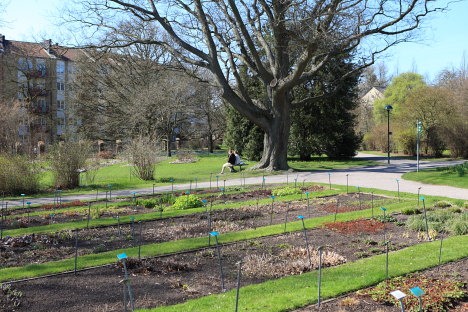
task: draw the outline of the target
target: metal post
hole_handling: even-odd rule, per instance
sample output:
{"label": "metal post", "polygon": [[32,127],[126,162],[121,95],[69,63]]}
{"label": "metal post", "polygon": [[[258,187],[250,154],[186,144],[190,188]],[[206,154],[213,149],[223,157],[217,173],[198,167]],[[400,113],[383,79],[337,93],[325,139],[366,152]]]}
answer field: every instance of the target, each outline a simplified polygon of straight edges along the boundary
{"label": "metal post", "polygon": [[75,251],[74,268],[74,274],[77,275],[77,266],[78,250],[78,232],[79,231],[75,230]]}
{"label": "metal post", "polygon": [[388,280],[389,272],[389,248],[388,244],[389,246],[389,241],[387,241],[385,242],[386,250],[386,281]]}
{"label": "metal post", "polygon": [[238,264],[237,281],[236,301],[235,312],[238,312],[238,304],[239,300],[240,286],[241,273],[242,261],[240,261],[236,264]]}
{"label": "metal post", "polygon": [[288,202],[287,206],[288,205],[285,216],[284,229],[284,233],[286,233],[287,222],[288,218],[289,208],[289,202]]}
{"label": "metal post", "polygon": [[349,182],[348,184],[349,180],[349,174],[346,174],[346,192],[348,195],[349,191]]}
{"label": "metal post", "polygon": [[305,225],[304,218],[303,216],[298,216],[299,219],[301,219],[303,227],[303,231],[306,244],[306,246],[308,257],[310,270],[312,270],[312,264],[310,252],[308,239],[307,232]]}
{"label": "metal post", "polygon": [[141,260],[141,251],[142,235],[142,222],[140,221],[138,221],[139,227],[139,232],[138,249],[138,260]]}
{"label": "metal post", "polygon": [[390,164],[390,111],[392,107],[389,105],[388,104],[385,108],[387,111],[387,147],[387,163]]}
{"label": "metal post", "polygon": [[220,268],[221,281],[222,291],[225,292],[226,290],[224,282],[224,274],[223,270],[221,257],[219,244],[218,239],[219,232],[211,232],[210,235],[215,237],[218,260]]}
{"label": "metal post", "polygon": [[210,181],[209,179],[210,191],[212,187],[212,177],[213,173],[210,173]]}
{"label": "metal post", "polygon": [[437,270],[438,272],[441,264],[442,245],[443,243],[443,237],[441,236],[440,242],[439,253],[438,262],[438,266]]}
{"label": "metal post", "polygon": [[399,203],[401,201],[400,196],[399,180],[400,179],[396,179],[397,185],[397,191]]}
{"label": "metal post", "polygon": [[272,201],[271,205],[270,218],[270,225],[272,225],[273,214],[274,204],[274,198],[276,197],[272,196],[271,195]]}
{"label": "metal post", "polygon": [[87,227],[89,230],[90,215],[91,204],[92,203],[88,202],[88,210],[87,223]]}
{"label": "metal post", "polygon": [[321,286],[322,268],[322,251],[324,247],[322,246],[321,245],[318,249],[319,253],[319,265],[318,282],[318,306],[320,309],[321,301]]}
{"label": "metal post", "polygon": [[371,204],[372,218],[374,217],[374,192],[371,192]]}
{"label": "metal post", "polygon": [[421,125],[421,121],[417,120],[416,128],[417,130],[417,172],[419,172],[419,158],[420,160],[419,153],[420,137]]}
{"label": "metal post", "polygon": [[331,191],[331,173],[328,173],[329,181],[329,188]]}
{"label": "metal post", "polygon": [[418,209],[420,206],[420,191],[422,187],[419,187],[418,190]]}
{"label": "metal post", "polygon": [[426,232],[427,238],[429,241],[429,236],[428,223],[425,204],[425,199],[426,198],[422,197],[421,198],[423,204],[423,208],[425,221]]}

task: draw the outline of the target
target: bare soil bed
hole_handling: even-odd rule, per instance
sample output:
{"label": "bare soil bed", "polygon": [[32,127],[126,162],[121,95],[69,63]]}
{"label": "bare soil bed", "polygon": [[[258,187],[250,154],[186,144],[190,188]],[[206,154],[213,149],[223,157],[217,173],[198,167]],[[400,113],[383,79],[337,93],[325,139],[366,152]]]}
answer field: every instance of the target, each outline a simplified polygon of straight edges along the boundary
{"label": "bare soil bed", "polygon": [[[370,200],[370,194],[341,194],[333,196],[308,200],[285,202],[276,202],[272,204],[247,206],[235,209],[216,210],[176,217],[159,219],[142,223],[142,233],[141,244],[157,243],[181,239],[198,237],[206,235],[212,230],[222,233],[256,228],[273,224],[279,224],[298,220],[297,215],[303,215],[307,218],[314,218],[330,214],[339,209],[347,211],[364,209],[369,207],[357,204],[355,199],[359,196],[364,200]],[[18,237],[6,237],[0,240],[0,267],[22,266],[34,263],[40,263],[73,257],[75,253],[75,233],[71,231],[63,231],[55,234],[35,234]],[[139,226],[137,222],[123,224],[119,227],[115,226],[85,229],[78,231],[78,254],[83,255],[136,246],[139,241]],[[238,201],[238,194],[234,194],[225,201],[231,200],[233,196]],[[374,196],[375,201],[383,200],[383,198]]]}
{"label": "bare soil bed", "polygon": [[[200,251],[150,259],[142,261],[130,260],[129,267],[133,292],[136,299],[136,307],[140,308],[174,304],[209,294],[221,292],[220,270],[215,248]],[[12,308],[5,304],[3,311],[122,311],[122,284],[123,274],[121,265],[115,265],[79,272],[77,276],[69,274],[14,283],[13,288],[22,294],[19,307]],[[288,275],[301,273],[309,270],[308,260],[303,233],[297,232],[273,237],[268,237],[221,247],[222,263],[225,276],[225,288],[229,290],[235,288],[237,263],[241,259],[244,263],[242,286]],[[353,261],[364,255],[378,254],[384,251],[384,236],[383,231],[344,234],[324,228],[307,230],[311,251],[322,245],[334,246],[325,263],[329,265],[337,265],[346,261]],[[386,224],[386,237],[392,241],[392,250],[418,243],[417,232],[408,232],[405,228],[393,224]],[[312,251],[313,270],[317,268],[317,258]],[[375,311],[373,310],[354,310],[358,311]],[[1,302],[6,301],[4,295]]]}
{"label": "bare soil bed", "polygon": [[[374,312],[378,311],[383,312],[397,312],[402,311],[400,307],[387,304],[382,304],[375,301],[368,295],[362,295],[358,292],[354,292],[342,297],[329,300],[322,303],[320,309],[315,305],[308,306],[300,309],[294,310],[294,312],[313,312],[317,311],[326,312]],[[415,276],[421,279],[426,278],[441,280],[453,280],[465,283],[464,290],[468,293],[468,257],[459,261],[448,263],[438,268],[434,268],[415,274]],[[457,302],[456,302],[452,308],[448,308],[447,311],[456,312],[464,312],[468,311],[468,297],[466,296]]]}

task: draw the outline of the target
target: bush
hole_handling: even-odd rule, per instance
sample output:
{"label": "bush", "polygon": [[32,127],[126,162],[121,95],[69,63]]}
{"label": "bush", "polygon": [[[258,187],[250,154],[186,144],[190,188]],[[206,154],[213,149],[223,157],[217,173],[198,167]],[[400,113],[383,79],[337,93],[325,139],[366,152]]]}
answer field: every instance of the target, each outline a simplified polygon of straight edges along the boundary
{"label": "bush", "polygon": [[452,205],[453,204],[447,201],[439,201],[437,202],[433,205],[434,207],[443,208],[451,207]]}
{"label": "bush", "polygon": [[201,200],[195,195],[185,195],[178,197],[175,201],[175,202],[171,207],[171,209],[179,210],[186,209],[201,207],[203,206],[203,204]]}
{"label": "bush", "polygon": [[283,196],[295,194],[299,194],[301,193],[301,189],[299,188],[295,188],[287,186],[288,187],[285,187],[280,189],[272,190],[272,195],[275,196]]}
{"label": "bush", "polygon": [[91,151],[91,146],[89,142],[82,142],[84,141],[76,142],[67,141],[65,142],[61,142],[53,146],[48,156],[54,176],[54,183],[56,187],[63,188],[74,188],[79,186],[80,178],[80,170],[85,168],[87,159],[90,155]]}
{"label": "bush", "polygon": [[407,207],[409,208],[404,208],[401,212],[402,214],[407,215],[413,215],[420,214],[421,212],[421,210],[417,208],[413,208]]}
{"label": "bush", "polygon": [[5,155],[0,155],[0,190],[4,191],[7,194],[14,195],[18,195],[22,193],[26,193],[29,194],[37,192],[39,188],[39,173],[35,165],[25,157],[16,155],[3,154]]}
{"label": "bush", "polygon": [[[450,225],[449,230],[453,235],[464,235],[468,234],[468,220],[465,216],[465,218],[458,218]],[[467,213],[464,213],[464,215],[467,215]]]}
{"label": "bush", "polygon": [[148,139],[144,138],[135,138],[131,143],[126,150],[126,154],[129,161],[133,163],[134,167],[135,175],[139,178],[145,181],[154,180],[154,176],[155,168],[156,163],[160,161],[158,157],[158,151],[156,148],[155,144]]}

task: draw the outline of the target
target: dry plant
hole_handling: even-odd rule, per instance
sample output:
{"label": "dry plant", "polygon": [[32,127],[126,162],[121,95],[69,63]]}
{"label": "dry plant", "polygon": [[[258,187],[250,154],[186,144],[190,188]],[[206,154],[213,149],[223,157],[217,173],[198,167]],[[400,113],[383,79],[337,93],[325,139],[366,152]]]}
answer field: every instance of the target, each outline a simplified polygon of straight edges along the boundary
{"label": "dry plant", "polygon": [[357,306],[360,302],[359,300],[353,297],[346,297],[341,300],[339,304],[343,307],[350,307]]}
{"label": "dry plant", "polygon": [[[291,247],[283,249],[278,255],[267,254],[255,255],[248,255],[244,260],[243,270],[247,275],[259,277],[280,277],[299,274],[318,268],[319,258],[319,253],[315,250],[311,250],[311,255],[312,269],[309,264],[307,249],[300,247]],[[322,254],[322,266],[335,266],[346,262],[347,259],[333,251],[326,250]]]}
{"label": "dry plant", "polygon": [[150,180],[154,180],[155,166],[160,160],[158,156],[158,151],[159,151],[156,147],[156,145],[147,138],[140,137],[135,139],[127,146],[126,153],[129,162],[133,163],[134,167],[135,175],[139,178],[146,181]]}

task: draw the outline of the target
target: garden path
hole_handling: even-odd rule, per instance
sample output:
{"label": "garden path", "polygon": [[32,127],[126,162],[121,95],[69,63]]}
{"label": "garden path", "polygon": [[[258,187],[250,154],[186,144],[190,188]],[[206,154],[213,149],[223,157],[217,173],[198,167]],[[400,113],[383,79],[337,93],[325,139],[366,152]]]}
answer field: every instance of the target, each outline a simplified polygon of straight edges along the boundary
{"label": "garden path", "polygon": [[[426,184],[419,182],[400,179],[402,175],[407,172],[416,171],[417,162],[415,160],[401,159],[391,159],[391,164],[388,166],[386,157],[368,154],[358,153],[357,158],[372,160],[383,163],[380,165],[368,166],[324,171],[304,172],[291,172],[287,175],[285,174],[270,176],[266,176],[266,183],[285,183],[287,179],[293,183],[296,178],[298,183],[307,182],[329,183],[329,176],[332,184],[346,185],[348,180],[349,186],[358,186],[368,188],[373,188],[392,191],[397,191],[398,187],[397,180],[398,179],[400,192],[404,192],[417,194],[420,187],[420,195],[427,195],[440,196],[468,200],[468,189],[446,186]],[[462,163],[465,161],[420,161],[420,169],[425,169],[448,166]],[[112,196],[132,196],[132,192],[139,194],[148,194],[152,192],[152,188],[121,190],[112,191]],[[96,194],[87,194],[63,196],[61,201],[90,200],[95,199]],[[28,199],[32,204],[49,204],[53,202],[54,197]],[[258,184],[262,182],[262,177],[245,178],[245,184]],[[166,192],[171,191],[171,185],[154,187],[155,192]],[[22,200],[8,200],[8,207],[22,206]],[[234,179],[230,180],[226,180],[226,186],[232,186],[241,184],[241,179]],[[189,184],[174,185],[174,190],[189,190]],[[198,188],[209,188],[209,182],[198,182]],[[104,192],[98,197],[103,198]]]}

